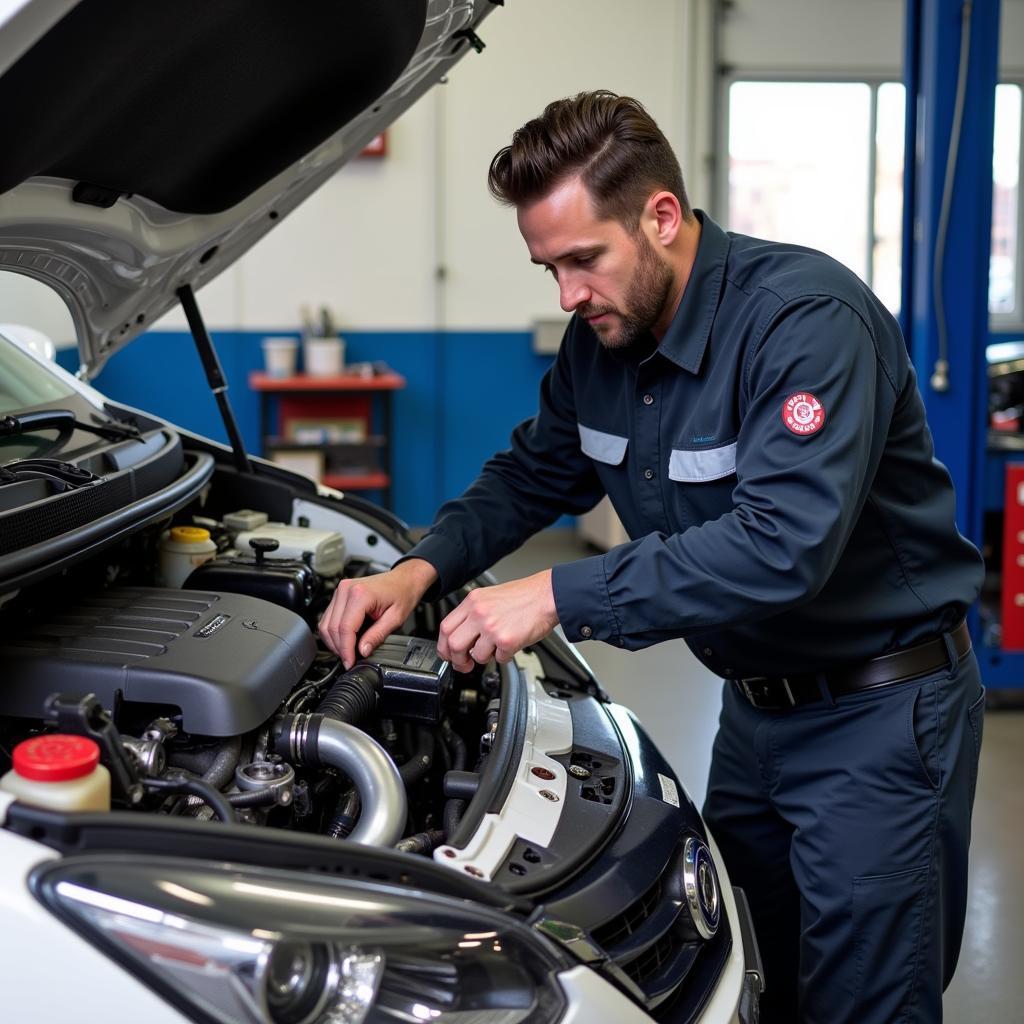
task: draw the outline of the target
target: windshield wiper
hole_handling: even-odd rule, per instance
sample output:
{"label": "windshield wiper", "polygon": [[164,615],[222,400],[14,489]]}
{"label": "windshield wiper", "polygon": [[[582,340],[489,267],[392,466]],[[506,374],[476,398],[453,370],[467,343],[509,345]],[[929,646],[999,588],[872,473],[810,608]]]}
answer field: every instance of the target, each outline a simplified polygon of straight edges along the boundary
{"label": "windshield wiper", "polygon": [[138,439],[142,436],[136,426],[112,424],[98,425],[78,420],[70,409],[50,409],[5,416],[0,419],[0,437],[19,435],[45,429],[56,429],[68,434],[74,429],[90,432],[110,441]]}
{"label": "windshield wiper", "polygon": [[53,459],[39,458],[13,461],[0,466],[0,486],[31,479],[42,479],[57,485],[59,492],[80,487],[100,481],[100,477],[90,471],[66,462]]}

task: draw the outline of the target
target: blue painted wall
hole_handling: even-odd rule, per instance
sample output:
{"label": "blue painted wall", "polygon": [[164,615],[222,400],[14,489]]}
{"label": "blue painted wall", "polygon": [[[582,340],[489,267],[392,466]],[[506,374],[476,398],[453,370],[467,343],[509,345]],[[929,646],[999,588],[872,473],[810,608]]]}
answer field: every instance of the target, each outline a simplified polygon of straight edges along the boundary
{"label": "blue painted wall", "polygon": [[[440,503],[460,493],[474,479],[485,458],[506,447],[513,426],[536,411],[538,385],[552,358],[533,354],[529,332],[345,332],[347,362],[382,360],[407,379],[407,388],[393,397],[395,426],[393,508],[410,525],[427,525]],[[153,331],[143,335],[112,359],[93,383],[110,398],[142,408],[183,427],[226,442],[226,435],[189,333],[182,331]],[[261,453],[258,396],[247,387],[248,374],[263,367],[261,340],[266,334],[283,332],[219,331],[212,334],[229,386],[228,394],[248,450]],[[59,351],[58,361],[71,371],[77,369],[77,350]]]}

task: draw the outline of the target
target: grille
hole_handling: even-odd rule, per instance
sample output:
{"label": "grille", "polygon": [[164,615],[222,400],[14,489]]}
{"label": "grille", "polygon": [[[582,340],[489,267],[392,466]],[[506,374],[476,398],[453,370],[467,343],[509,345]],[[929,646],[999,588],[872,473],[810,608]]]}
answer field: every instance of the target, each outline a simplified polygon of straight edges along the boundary
{"label": "grille", "polygon": [[683,850],[687,836],[683,836],[658,877],[643,893],[620,913],[591,932],[595,941],[637,986],[649,1011],[664,1007],[671,1015],[664,1018],[659,1011],[658,1018],[675,1022],[689,1020],[691,1012],[689,990],[697,986],[683,983],[715,969],[724,949],[727,953],[730,943],[727,923],[723,920],[717,935],[710,942],[698,938],[693,929],[683,890],[682,868]]}
{"label": "grille", "polygon": [[666,963],[672,961],[683,944],[675,935],[667,934],[640,956],[622,967],[626,973],[639,985],[643,987],[645,981],[659,973]]}
{"label": "grille", "polygon": [[663,878],[659,877],[649,889],[620,915],[592,933],[598,944],[607,949],[620,943],[635,933],[650,917],[662,900],[663,892]]}

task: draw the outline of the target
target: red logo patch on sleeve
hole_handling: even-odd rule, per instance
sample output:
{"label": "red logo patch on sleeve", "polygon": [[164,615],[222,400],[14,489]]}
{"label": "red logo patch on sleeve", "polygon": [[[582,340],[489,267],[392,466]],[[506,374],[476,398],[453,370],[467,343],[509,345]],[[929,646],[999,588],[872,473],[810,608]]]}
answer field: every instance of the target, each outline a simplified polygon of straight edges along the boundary
{"label": "red logo patch on sleeve", "polygon": [[782,410],[782,418],[785,425],[791,432],[800,436],[805,436],[815,433],[825,424],[826,412],[823,406],[814,395],[808,392],[799,392],[790,396],[784,403]]}

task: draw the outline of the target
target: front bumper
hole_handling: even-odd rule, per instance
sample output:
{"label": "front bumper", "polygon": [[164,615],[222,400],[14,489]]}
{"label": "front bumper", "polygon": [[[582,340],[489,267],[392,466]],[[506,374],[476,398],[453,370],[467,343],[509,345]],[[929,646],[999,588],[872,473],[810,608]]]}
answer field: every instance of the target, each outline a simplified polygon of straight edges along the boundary
{"label": "front bumper", "polygon": [[737,1010],[739,1024],[758,1024],[760,999],[761,994],[764,990],[764,973],[757,944],[748,902],[742,889],[734,888],[733,895],[737,910],[737,918],[736,925],[742,941],[745,969],[739,1004]]}
{"label": "front bumper", "polygon": [[[693,1024],[758,1024],[760,995],[763,988],[763,973],[747,901],[743,892],[730,886],[724,870],[720,869],[723,880],[722,894],[730,924],[742,941],[734,943],[728,960],[709,999],[697,1015],[688,1019]],[[559,981],[567,997],[568,1008],[558,1024],[651,1024],[656,1019],[591,967],[579,966],[560,975]],[[680,1020],[670,1014],[657,1017],[660,1021],[681,1024]]]}

